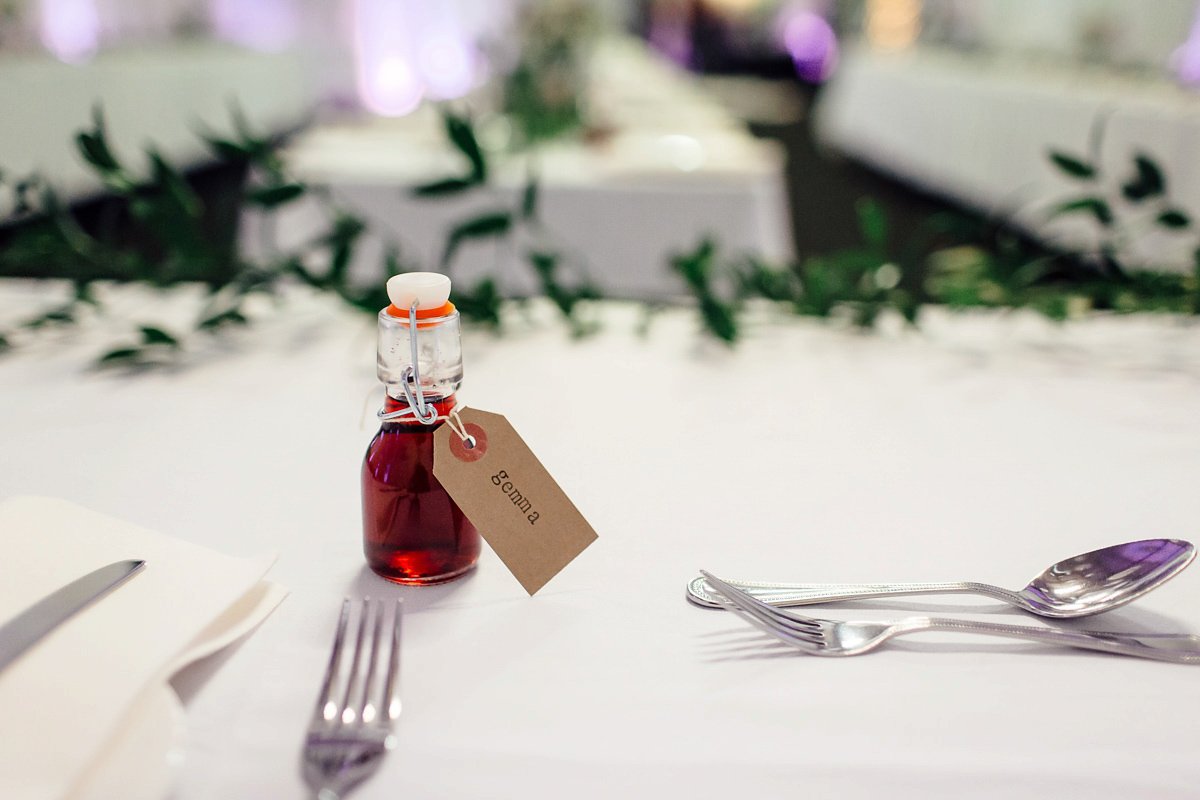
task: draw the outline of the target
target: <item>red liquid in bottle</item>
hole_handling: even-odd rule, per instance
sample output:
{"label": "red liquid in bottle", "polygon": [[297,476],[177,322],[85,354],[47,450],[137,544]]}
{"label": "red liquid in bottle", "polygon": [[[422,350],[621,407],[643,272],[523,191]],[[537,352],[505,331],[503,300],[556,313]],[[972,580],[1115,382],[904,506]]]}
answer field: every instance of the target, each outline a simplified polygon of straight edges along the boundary
{"label": "red liquid in bottle", "polygon": [[[478,532],[433,474],[433,432],[444,423],[428,426],[414,420],[385,422],[368,447],[362,472],[365,556],[371,569],[386,579],[403,584],[433,584],[451,580],[474,568],[481,548]],[[441,416],[454,407],[453,398],[435,404]],[[388,396],[384,410],[393,411],[405,406]]]}

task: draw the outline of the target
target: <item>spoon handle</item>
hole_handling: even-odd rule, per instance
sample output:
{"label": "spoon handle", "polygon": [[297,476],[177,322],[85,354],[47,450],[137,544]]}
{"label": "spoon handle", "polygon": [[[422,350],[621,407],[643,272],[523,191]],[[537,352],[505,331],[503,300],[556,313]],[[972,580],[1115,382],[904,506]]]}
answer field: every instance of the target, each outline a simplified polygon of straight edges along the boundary
{"label": "spoon handle", "polygon": [[[862,599],[876,597],[946,593],[980,594],[1012,604],[1024,607],[1017,596],[1009,591],[985,584],[966,582],[944,583],[830,584],[802,584],[725,581],[731,585],[772,606],[799,606],[833,601]],[[687,591],[688,599],[699,605],[714,608],[721,608],[722,604],[702,576],[688,583]]]}

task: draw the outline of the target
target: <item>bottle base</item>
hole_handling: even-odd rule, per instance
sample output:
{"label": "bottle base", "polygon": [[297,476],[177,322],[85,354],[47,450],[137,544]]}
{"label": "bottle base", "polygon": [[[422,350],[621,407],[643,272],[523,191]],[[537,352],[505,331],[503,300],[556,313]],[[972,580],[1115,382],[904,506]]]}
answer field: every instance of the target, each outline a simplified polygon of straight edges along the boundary
{"label": "bottle base", "polygon": [[453,581],[463,577],[475,569],[477,564],[473,563],[456,570],[432,576],[414,576],[392,568],[371,566],[372,572],[393,583],[412,586],[425,586],[441,584]]}

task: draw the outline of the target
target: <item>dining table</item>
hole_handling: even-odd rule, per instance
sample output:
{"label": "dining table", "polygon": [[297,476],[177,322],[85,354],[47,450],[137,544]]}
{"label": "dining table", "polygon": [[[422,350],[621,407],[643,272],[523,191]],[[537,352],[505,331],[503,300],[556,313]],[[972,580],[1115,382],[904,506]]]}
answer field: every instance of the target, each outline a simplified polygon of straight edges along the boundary
{"label": "dining table", "polygon": [[[1054,213],[1060,205],[1090,193],[1108,196],[1110,186],[1126,184],[1138,169],[1135,159],[1149,160],[1160,172],[1170,204],[1190,212],[1200,206],[1200,182],[1191,147],[1200,125],[1195,87],[1159,67],[1123,68],[994,49],[961,50],[947,47],[920,46],[894,53],[850,46],[814,111],[814,129],[823,146],[923,190],[988,215],[1013,219],[1022,229],[1061,248],[1092,247],[1101,238],[1094,223]],[[1129,248],[1124,260],[1146,269],[1190,270],[1190,251],[1169,237],[1146,237]],[[1051,154],[1061,154],[1095,166],[1092,180],[1071,174],[1051,161]],[[1057,27],[1037,26],[1043,34]],[[1118,218],[1129,211],[1117,205]]]}
{"label": "dining table", "polygon": [[[353,274],[373,276],[388,249],[396,249],[405,268],[450,269],[458,282],[492,278],[506,294],[530,294],[541,287],[524,254],[528,249],[558,254],[563,278],[573,283],[588,282],[610,297],[667,300],[684,290],[684,283],[667,268],[671,258],[710,239],[731,255],[752,254],[779,263],[794,257],[789,218],[785,151],[779,142],[754,136],[732,109],[695,76],[634,37],[602,36],[588,48],[585,84],[579,89],[580,125],[556,137],[523,143],[514,123],[503,113],[494,88],[443,104],[427,103],[400,117],[325,112],[288,140],[278,155],[288,175],[318,191],[266,214],[245,213],[241,218],[240,241],[248,255],[307,242],[324,221],[330,203],[367,223],[348,268]],[[418,187],[470,174],[470,164],[448,135],[444,117],[448,112],[468,122],[487,165],[488,181],[463,193],[430,196],[416,195]],[[464,237],[449,263],[442,263],[453,231],[483,216],[522,210],[526,196],[536,197],[532,221],[520,211],[508,237]]]}
{"label": "dining table", "polygon": [[[247,307],[248,326],[189,337],[169,362],[139,369],[98,368],[95,359],[148,325],[175,325],[195,309],[197,292],[112,286],[99,293],[104,310],[18,337],[0,358],[0,502],[50,497],[191,546],[271,564],[265,577],[287,593],[255,628],[168,676],[176,702],[161,735],[147,737],[122,779],[122,800],[225,800],[306,797],[299,757],[344,597],[404,600],[396,746],[351,798],[575,798],[794,797],[827,798],[1200,797],[1200,667],[948,632],[906,637],[858,658],[822,658],[792,650],[727,612],[689,604],[684,587],[703,570],[730,579],[824,583],[979,581],[1016,590],[1057,560],[1116,543],[1153,538],[1196,539],[1200,474],[1200,324],[1179,316],[1088,314],[1058,323],[1027,311],[924,310],[915,326],[884,314],[868,332],[842,321],[803,318],[773,304],[748,305],[732,346],[709,337],[695,308],[609,300],[580,306],[597,330],[576,336],[547,302],[506,305],[500,329],[464,326],[461,404],[504,415],[595,531],[598,538],[531,597],[486,544],[476,568],[459,580],[428,587],[394,585],[371,572],[363,558],[360,469],[383,396],[376,379],[375,319],[305,286]],[[1194,567],[1125,607],[1082,620],[1043,620],[991,599],[959,595],[845,601],[798,610],[833,619],[887,620],[926,614],[1036,626],[1152,633],[1200,633],[1200,574]],[[70,293],[64,284],[9,281],[0,287],[0,324],[6,326]]]}

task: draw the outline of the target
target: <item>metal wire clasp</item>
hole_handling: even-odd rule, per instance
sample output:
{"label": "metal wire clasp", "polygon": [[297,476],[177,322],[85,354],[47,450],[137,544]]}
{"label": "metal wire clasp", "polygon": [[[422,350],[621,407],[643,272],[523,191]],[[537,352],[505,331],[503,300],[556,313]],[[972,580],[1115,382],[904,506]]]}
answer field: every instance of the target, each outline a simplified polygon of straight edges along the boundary
{"label": "metal wire clasp", "polygon": [[[421,385],[418,363],[417,324],[417,312],[418,302],[415,298],[410,308],[409,320],[411,365],[402,370],[402,387],[405,397],[409,404],[408,408],[379,414],[380,420],[387,421],[412,416],[425,425],[432,425],[437,422],[439,415],[435,406],[426,403]],[[415,385],[415,397],[413,388]]]}

